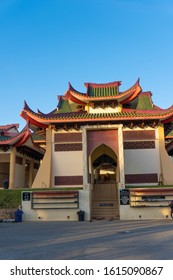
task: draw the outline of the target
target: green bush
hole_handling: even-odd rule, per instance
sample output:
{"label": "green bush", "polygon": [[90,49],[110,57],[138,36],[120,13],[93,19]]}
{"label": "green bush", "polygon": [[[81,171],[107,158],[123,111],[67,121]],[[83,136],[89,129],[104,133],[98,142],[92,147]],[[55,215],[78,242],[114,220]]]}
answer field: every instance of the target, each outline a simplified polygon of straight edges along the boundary
{"label": "green bush", "polygon": [[23,190],[15,190],[3,189],[5,190],[0,190],[0,209],[9,209],[18,208],[19,205],[21,205],[21,191]]}

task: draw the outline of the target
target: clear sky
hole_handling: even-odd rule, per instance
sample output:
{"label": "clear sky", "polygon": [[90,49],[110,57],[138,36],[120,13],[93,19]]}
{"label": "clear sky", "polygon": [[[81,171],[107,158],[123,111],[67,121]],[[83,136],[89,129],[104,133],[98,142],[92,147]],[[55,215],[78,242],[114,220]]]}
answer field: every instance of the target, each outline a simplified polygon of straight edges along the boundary
{"label": "clear sky", "polygon": [[152,91],[154,103],[162,108],[166,108],[172,105],[173,101],[173,0],[167,0],[39,0],[0,0],[0,100],[1,105],[0,112],[0,125],[15,123],[20,123],[20,130],[25,126],[25,120],[19,116],[25,100],[33,111],[40,110],[47,114],[58,106],[57,95],[63,95],[67,89],[69,81],[78,91],[85,92],[84,82],[104,83],[115,81],[123,81],[119,91],[123,91],[131,87],[139,77],[143,91]]}

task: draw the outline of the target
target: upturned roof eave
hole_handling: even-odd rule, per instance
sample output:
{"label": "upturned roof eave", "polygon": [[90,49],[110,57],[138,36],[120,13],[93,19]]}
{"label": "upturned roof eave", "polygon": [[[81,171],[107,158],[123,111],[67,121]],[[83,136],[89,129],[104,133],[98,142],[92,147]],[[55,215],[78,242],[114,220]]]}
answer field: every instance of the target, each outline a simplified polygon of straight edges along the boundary
{"label": "upturned roof eave", "polygon": [[[123,104],[124,104],[130,101],[136,97],[141,91],[142,89],[139,84],[139,79],[138,79],[133,86],[128,89],[128,90],[121,92],[120,93],[116,95],[100,96],[95,97],[91,96],[86,95],[88,94],[81,93],[77,91],[71,86],[69,88],[70,95],[76,100],[78,100],[85,103],[108,100],[114,100]],[[99,87],[109,86],[116,83],[114,81],[113,83],[102,84],[98,84],[86,83],[86,85],[97,85],[97,87],[101,86]],[[116,82],[117,83],[121,83],[120,82]]]}
{"label": "upturned roof eave", "polygon": [[18,147],[16,146],[20,145],[26,141],[27,141],[28,137],[29,137],[30,133],[28,129],[23,129],[22,131],[18,133],[14,136],[8,139],[4,140],[0,140],[0,145],[6,145],[13,146]]}
{"label": "upturned roof eave", "polygon": [[18,127],[19,129],[19,124],[11,124],[7,125],[0,125],[0,130],[6,130],[7,131],[15,127],[17,131]]}
{"label": "upturned roof eave", "polygon": [[[162,116],[147,114],[149,115],[143,114],[137,114],[133,113],[132,115],[121,115],[121,113],[113,114],[112,115],[108,113],[98,114],[84,114],[80,116],[78,115],[73,114],[69,115],[65,113],[60,116],[57,115],[51,118],[45,118],[38,115],[33,115],[30,113],[28,113],[28,118],[31,124],[36,124],[41,127],[46,126],[47,128],[49,124],[62,123],[70,123],[74,122],[79,123],[91,122],[100,121],[100,122],[104,121],[121,121],[150,120],[157,120],[164,121],[170,116],[165,116],[165,114]],[[173,116],[173,111],[172,113],[172,118]]]}

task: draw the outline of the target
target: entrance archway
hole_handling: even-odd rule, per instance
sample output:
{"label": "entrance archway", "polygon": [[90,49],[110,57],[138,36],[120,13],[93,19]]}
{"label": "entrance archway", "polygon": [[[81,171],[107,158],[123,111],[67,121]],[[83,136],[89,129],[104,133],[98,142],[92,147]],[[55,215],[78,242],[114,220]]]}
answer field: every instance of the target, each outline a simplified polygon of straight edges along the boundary
{"label": "entrance archway", "polygon": [[102,144],[93,151],[90,156],[90,166],[91,182],[93,185],[92,197],[91,218],[94,219],[119,219],[119,208],[118,197],[117,182],[119,181],[118,174],[118,161],[117,156],[111,148],[104,144]]}

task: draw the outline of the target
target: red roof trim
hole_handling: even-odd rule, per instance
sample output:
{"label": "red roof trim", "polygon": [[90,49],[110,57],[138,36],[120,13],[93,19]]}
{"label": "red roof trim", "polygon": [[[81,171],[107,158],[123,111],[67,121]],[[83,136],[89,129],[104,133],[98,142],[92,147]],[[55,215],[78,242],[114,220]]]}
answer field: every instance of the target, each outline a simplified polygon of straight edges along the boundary
{"label": "red roof trim", "polygon": [[170,117],[163,120],[162,122],[163,124],[171,122],[173,122],[173,115],[171,116]]}
{"label": "red roof trim", "polygon": [[30,135],[30,132],[27,127],[27,126],[19,133],[18,133],[14,136],[9,139],[5,140],[1,140],[0,143],[2,146],[3,144],[8,145],[17,146],[17,145],[26,134],[27,132],[27,134],[29,133]]}
{"label": "red roof trim", "polygon": [[152,119],[156,120],[160,119],[162,121],[166,122],[165,120],[169,118],[172,120],[173,118],[173,111],[161,112],[158,115],[157,112],[151,113],[149,110],[146,114],[146,112],[136,112],[133,110],[126,113],[127,114],[117,113],[107,113],[89,114],[85,112],[83,113],[66,113],[56,114],[56,116],[52,116],[52,118],[45,118],[42,116],[34,114],[34,115],[30,112],[25,112],[28,116],[28,118],[32,124],[34,124],[41,127],[44,126],[48,127],[48,124],[53,123],[61,123],[80,122],[86,122],[105,121],[117,121],[124,120],[122,121],[135,120],[148,120]]}
{"label": "red roof trim", "polygon": [[14,147],[18,147],[24,144],[28,139],[31,135],[29,130],[25,131],[24,130],[22,137],[18,140],[20,141],[17,141],[14,145]]}
{"label": "red roof trim", "polygon": [[[91,96],[91,97],[86,94],[82,94],[76,91],[70,91],[71,94],[76,100],[80,100],[82,102],[87,102],[85,103],[92,101],[112,100],[116,100],[118,101],[122,104],[124,104],[130,101],[136,97],[141,91],[142,90],[139,84],[139,78],[136,83],[130,88],[127,90],[123,92],[121,92],[117,95],[111,96],[113,95],[108,96],[104,96],[96,97]],[[117,82],[115,83],[120,83],[121,82]],[[89,83],[86,85],[90,85]],[[96,85],[98,84],[94,84],[92,85]],[[99,83],[98,86],[99,87],[100,87]],[[103,86],[104,88],[104,84],[102,84]],[[86,88],[89,89],[89,88],[90,87]],[[110,82],[109,85],[111,84]],[[114,83],[116,82],[112,82]]]}
{"label": "red roof trim", "polygon": [[67,91],[65,95],[68,99],[77,104],[82,105],[86,105],[86,103],[78,99],[74,96],[73,95],[71,91]]}
{"label": "red roof trim", "polygon": [[16,131],[19,127],[19,124],[10,124],[6,125],[0,125],[0,129],[3,130],[9,130],[13,128],[16,128]]}
{"label": "red roof trim", "polygon": [[[27,122],[27,123],[29,122],[34,125],[39,127],[46,128],[48,127],[48,124],[41,123],[37,121],[36,120],[36,119],[30,116],[30,114],[32,115],[36,115],[37,117],[37,114],[33,112],[27,104],[25,100],[24,107],[24,108],[20,114],[20,116],[24,118]],[[43,119],[44,115],[42,115],[38,114],[41,116],[42,116]]]}
{"label": "red roof trim", "polygon": [[131,101],[136,98],[139,94],[140,92],[141,94],[142,89],[139,84],[139,78],[134,85],[126,91],[126,93],[128,92],[132,92],[132,94],[121,102],[121,104],[125,104]]}

